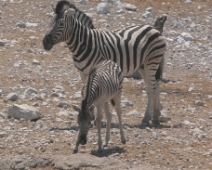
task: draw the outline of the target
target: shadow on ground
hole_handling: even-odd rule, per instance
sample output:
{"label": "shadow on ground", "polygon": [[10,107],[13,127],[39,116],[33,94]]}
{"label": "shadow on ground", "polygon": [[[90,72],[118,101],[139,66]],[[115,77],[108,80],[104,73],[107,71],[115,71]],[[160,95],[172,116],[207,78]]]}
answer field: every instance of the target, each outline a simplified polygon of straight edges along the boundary
{"label": "shadow on ground", "polygon": [[100,151],[96,150],[92,150],[91,153],[93,155],[99,157],[107,157],[114,154],[118,153],[119,154],[127,152],[124,150],[124,149],[117,146],[113,147],[115,148],[110,148],[104,149]]}

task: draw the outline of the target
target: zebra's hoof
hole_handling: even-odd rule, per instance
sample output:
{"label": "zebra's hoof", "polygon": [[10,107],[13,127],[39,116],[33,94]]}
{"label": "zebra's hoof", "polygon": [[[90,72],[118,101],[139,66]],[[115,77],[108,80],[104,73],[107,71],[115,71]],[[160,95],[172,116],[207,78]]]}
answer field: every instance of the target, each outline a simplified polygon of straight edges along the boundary
{"label": "zebra's hoof", "polygon": [[126,140],[125,139],[121,141],[123,143],[121,144],[126,144]]}
{"label": "zebra's hoof", "polygon": [[155,127],[160,127],[160,123],[159,120],[153,120],[152,122],[152,126]]}
{"label": "zebra's hoof", "polygon": [[145,127],[150,127],[150,125],[149,121],[142,120],[142,122],[140,126],[142,127],[140,128]]}
{"label": "zebra's hoof", "polygon": [[79,150],[75,149],[73,150],[73,154],[77,153],[78,151]]}

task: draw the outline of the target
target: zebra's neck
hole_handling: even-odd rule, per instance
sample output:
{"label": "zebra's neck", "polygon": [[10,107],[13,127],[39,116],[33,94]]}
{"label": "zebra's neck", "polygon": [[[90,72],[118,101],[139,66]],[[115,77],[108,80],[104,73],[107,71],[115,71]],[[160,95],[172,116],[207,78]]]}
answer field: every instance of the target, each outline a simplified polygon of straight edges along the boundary
{"label": "zebra's neck", "polygon": [[69,38],[66,42],[66,43],[70,50],[74,55],[74,58],[78,60],[81,55],[80,51],[83,51],[86,45],[87,45],[91,35],[90,30],[83,25],[78,20],[73,17],[71,17],[69,25],[70,28],[67,28],[72,30]]}

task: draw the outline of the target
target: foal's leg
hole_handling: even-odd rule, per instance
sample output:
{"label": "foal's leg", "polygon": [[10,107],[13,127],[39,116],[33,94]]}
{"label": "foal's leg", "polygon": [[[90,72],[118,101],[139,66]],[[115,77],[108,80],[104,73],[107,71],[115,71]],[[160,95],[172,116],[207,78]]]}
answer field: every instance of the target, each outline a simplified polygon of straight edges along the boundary
{"label": "foal's leg", "polygon": [[122,121],[122,117],[121,104],[121,94],[118,95],[113,98],[113,99],[115,103],[115,107],[119,122],[119,126],[121,139],[121,141],[124,145],[126,142],[126,141],[123,129]]}
{"label": "foal's leg", "polygon": [[105,144],[104,146],[108,146],[107,145],[110,139],[110,135],[111,121],[112,118],[110,108],[108,102],[105,102],[104,104],[104,108],[106,115],[107,122],[107,126],[106,129],[107,127],[106,131]]}
{"label": "foal's leg", "polygon": [[98,150],[101,151],[102,147],[101,133],[101,129],[102,123],[101,125],[102,116],[102,112],[103,104],[99,104],[98,106],[97,104],[97,112],[96,125],[98,133]]}

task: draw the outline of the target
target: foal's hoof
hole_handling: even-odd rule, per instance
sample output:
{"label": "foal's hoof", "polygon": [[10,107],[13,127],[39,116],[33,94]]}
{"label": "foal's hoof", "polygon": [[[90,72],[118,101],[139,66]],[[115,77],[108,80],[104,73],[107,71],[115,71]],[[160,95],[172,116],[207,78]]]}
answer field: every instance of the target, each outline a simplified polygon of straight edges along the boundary
{"label": "foal's hoof", "polygon": [[73,154],[77,153],[79,151],[77,149],[73,149]]}
{"label": "foal's hoof", "polygon": [[125,139],[121,141],[123,143],[121,144],[126,144],[126,140]]}

